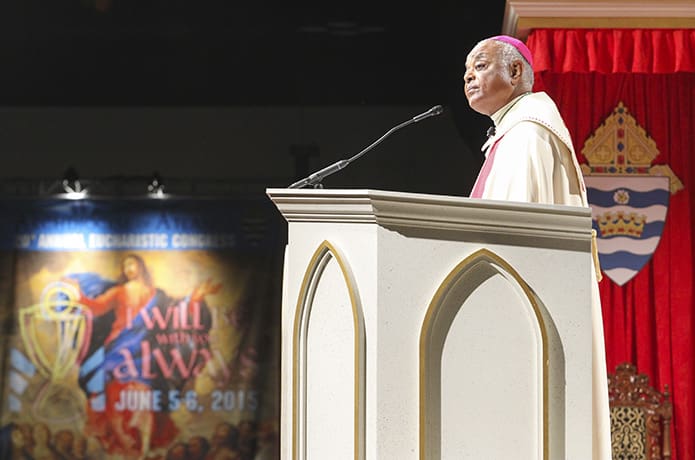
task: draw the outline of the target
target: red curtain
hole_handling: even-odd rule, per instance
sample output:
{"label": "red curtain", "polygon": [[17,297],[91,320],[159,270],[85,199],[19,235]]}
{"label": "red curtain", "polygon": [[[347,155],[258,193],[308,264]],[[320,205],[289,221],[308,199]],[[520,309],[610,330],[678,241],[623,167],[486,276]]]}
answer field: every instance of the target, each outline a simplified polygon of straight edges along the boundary
{"label": "red curtain", "polygon": [[651,384],[661,391],[667,383],[671,390],[674,409],[673,432],[673,460],[695,460],[695,304],[693,292],[695,249],[692,244],[695,212],[695,82],[695,30],[678,30],[584,29],[576,30],[538,29],[530,33],[527,43],[533,54],[536,77],[535,90],[545,91],[556,101],[572,135],[580,163],[587,162],[581,153],[584,143],[621,101],[637,121],[655,141],[660,153],[653,164],[668,164],[686,188],[671,195],[666,224],[659,244],[650,262],[631,280],[621,287],[606,277],[600,282],[608,371],[613,373],[617,364],[626,360],[637,365],[638,372],[649,374]]}

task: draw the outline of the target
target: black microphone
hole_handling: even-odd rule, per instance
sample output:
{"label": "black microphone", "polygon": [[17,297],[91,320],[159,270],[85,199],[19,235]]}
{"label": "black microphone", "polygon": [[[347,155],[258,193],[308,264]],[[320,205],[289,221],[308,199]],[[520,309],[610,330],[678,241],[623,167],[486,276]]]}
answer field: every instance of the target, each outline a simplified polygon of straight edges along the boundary
{"label": "black microphone", "polygon": [[427,111],[412,118],[414,122],[418,122],[426,118],[438,115],[442,113],[443,113],[443,107],[440,105],[436,105]]}
{"label": "black microphone", "polygon": [[433,116],[440,115],[444,110],[441,105],[437,105],[426,111],[408,120],[397,125],[389,130],[377,140],[355,155],[347,159],[340,160],[288,186],[288,188],[302,188],[312,184],[316,187],[320,187],[320,183],[322,179],[346,167],[352,162],[356,160],[380,143],[389,136],[398,130],[412,124]]}

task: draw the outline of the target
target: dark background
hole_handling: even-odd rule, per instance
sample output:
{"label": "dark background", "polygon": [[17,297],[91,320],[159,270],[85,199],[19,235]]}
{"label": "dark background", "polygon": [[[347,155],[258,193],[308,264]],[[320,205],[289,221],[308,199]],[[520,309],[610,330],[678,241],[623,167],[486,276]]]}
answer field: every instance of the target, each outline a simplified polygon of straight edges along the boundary
{"label": "dark background", "polygon": [[[403,119],[370,114],[370,109],[399,108],[412,115],[439,103],[445,107],[445,117],[467,149],[461,185],[437,188],[437,180],[426,179],[431,185],[418,190],[417,179],[409,175],[407,183],[361,179],[357,172],[344,177],[350,184],[438,192],[458,191],[466,195],[482,158],[479,152],[489,120],[468,108],[460,86],[465,55],[478,40],[501,32],[505,1],[469,2],[458,1],[399,3],[324,2],[313,5],[306,3],[239,2],[227,0],[184,1],[180,0],[4,0],[0,6],[0,106],[10,112],[39,113],[38,119],[26,121],[38,137],[50,122],[41,110],[79,108],[81,114],[133,108],[175,112],[195,107],[244,113],[250,110],[267,109],[267,120],[273,120],[278,110],[309,109],[333,115],[345,108],[359,109],[374,131],[355,131],[356,145],[349,145],[337,157],[351,156]],[[332,160],[329,156],[312,155],[312,140],[286,148],[296,163],[286,177],[293,179]],[[39,155],[51,155],[46,146],[29,147],[8,141],[5,152],[17,156],[40,150]],[[226,155],[238,172],[250,155]],[[62,135],[56,155],[70,150],[70,135]],[[350,118],[331,120],[346,133],[352,131]],[[220,177],[220,166],[210,166],[210,176]],[[89,149],[108,151],[110,147],[93,143]],[[264,135],[273,136],[274,122],[270,122]],[[336,185],[347,185],[338,178],[332,178]],[[105,175],[94,168],[92,175]],[[171,124],[173,132],[182,128]],[[302,162],[302,151],[309,154]]]}

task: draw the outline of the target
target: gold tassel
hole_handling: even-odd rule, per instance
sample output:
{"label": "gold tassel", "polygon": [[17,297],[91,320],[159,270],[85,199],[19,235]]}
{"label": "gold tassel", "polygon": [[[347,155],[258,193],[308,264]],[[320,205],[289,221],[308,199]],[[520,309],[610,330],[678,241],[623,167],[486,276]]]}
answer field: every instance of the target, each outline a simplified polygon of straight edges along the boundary
{"label": "gold tassel", "polygon": [[603,276],[602,275],[598,254],[597,239],[597,233],[595,229],[591,229],[591,233],[592,231],[591,248],[592,254],[597,281],[601,281]]}

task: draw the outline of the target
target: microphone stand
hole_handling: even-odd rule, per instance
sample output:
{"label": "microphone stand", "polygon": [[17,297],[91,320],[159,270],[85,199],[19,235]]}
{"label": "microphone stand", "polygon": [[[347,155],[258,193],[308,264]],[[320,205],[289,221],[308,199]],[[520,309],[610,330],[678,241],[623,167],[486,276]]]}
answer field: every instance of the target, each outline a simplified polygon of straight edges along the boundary
{"label": "microphone stand", "polygon": [[291,189],[304,187],[312,185],[315,188],[322,188],[322,179],[346,167],[351,163],[359,158],[372,149],[392,134],[397,131],[411,124],[416,123],[426,118],[440,114],[444,111],[441,105],[433,106],[430,110],[399,124],[392,128],[371,144],[358,153],[347,159],[340,160],[292,184],[287,187]]}

